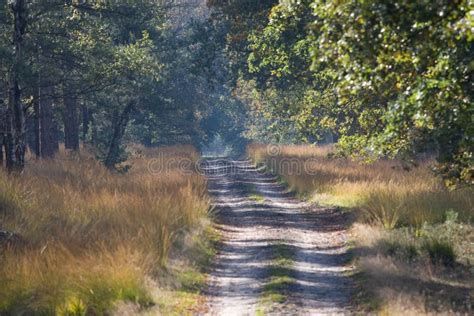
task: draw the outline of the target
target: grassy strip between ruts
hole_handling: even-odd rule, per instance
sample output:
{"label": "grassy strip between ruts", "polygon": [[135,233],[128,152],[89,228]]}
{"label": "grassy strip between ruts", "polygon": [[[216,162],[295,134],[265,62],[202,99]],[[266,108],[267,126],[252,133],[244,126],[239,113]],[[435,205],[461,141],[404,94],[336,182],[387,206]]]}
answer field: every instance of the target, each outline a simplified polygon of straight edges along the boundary
{"label": "grassy strip between ruts", "polygon": [[273,258],[269,266],[267,279],[263,287],[261,297],[260,305],[256,313],[262,315],[266,313],[271,312],[270,307],[273,303],[283,303],[287,300],[288,291],[295,282],[295,280],[292,275],[292,269],[295,253],[291,247],[282,243],[279,243],[272,245],[272,250]]}
{"label": "grassy strip between ruts", "polygon": [[323,205],[337,206],[356,213],[358,218],[349,231],[353,239],[351,246],[356,268],[354,279],[358,289],[354,296],[354,303],[362,312],[375,311],[391,314],[470,313],[474,309],[472,297],[474,280],[472,271],[474,259],[474,229],[472,223],[474,212],[474,192],[472,186],[450,192],[429,169],[432,161],[428,158],[418,161],[418,166],[408,166],[397,160],[382,160],[369,165],[346,159],[331,157],[332,148],[300,145],[281,146],[275,156],[265,145],[253,145],[248,148],[248,155],[257,163],[263,164],[300,196]]}

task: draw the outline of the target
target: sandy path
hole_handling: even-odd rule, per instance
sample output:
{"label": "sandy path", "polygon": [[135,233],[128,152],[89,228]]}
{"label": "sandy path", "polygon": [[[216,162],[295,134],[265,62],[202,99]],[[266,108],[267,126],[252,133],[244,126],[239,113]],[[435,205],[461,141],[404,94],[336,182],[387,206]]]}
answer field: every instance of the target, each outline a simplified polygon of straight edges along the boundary
{"label": "sandy path", "polygon": [[[316,315],[321,314],[349,314],[350,280],[345,276],[347,257],[345,246],[346,236],[344,228],[348,217],[333,209],[315,207],[292,198],[273,177],[258,170],[247,161],[209,160],[203,167],[209,180],[209,189],[218,213],[218,228],[223,234],[223,242],[211,271],[209,290],[208,308],[210,315],[253,315],[263,310],[268,314]],[[268,281],[271,271],[270,265],[275,257],[275,245],[283,245],[293,253],[293,264],[288,270],[289,275],[294,281],[284,289],[286,300],[282,303],[262,303],[261,295],[263,287]],[[264,198],[255,200],[248,197],[253,193]]]}

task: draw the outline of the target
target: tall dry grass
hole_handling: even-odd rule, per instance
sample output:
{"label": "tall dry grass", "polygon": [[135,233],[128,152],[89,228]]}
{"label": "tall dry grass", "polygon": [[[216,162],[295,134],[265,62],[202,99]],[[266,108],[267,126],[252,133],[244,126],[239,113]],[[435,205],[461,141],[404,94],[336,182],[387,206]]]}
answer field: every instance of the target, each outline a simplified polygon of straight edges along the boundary
{"label": "tall dry grass", "polygon": [[420,161],[418,167],[407,170],[399,160],[382,160],[370,165],[344,159],[331,158],[332,146],[319,147],[305,146],[269,146],[255,144],[247,148],[248,154],[255,162],[263,164],[277,174],[295,191],[318,203],[354,208],[361,215],[358,222],[354,223],[350,230],[354,269],[353,281],[357,289],[353,296],[354,307],[359,309],[361,314],[404,315],[431,315],[436,314],[457,315],[472,314],[473,309],[472,298],[474,279],[472,264],[474,260],[473,238],[474,234],[473,215],[474,188],[468,188],[450,192],[430,170],[431,160]]}
{"label": "tall dry grass", "polygon": [[[165,264],[177,237],[194,228],[205,215],[209,207],[205,181],[202,177],[192,170],[191,163],[184,164],[188,170],[182,173],[183,161],[195,161],[199,156],[191,146],[154,149],[133,148],[137,156],[129,162],[133,165],[129,173],[123,175],[112,173],[87,154],[73,158],[61,153],[55,160],[32,162],[21,176],[10,176],[0,171],[0,229],[14,232],[18,237],[13,247],[1,248],[0,281],[0,313],[21,314],[101,314],[109,310],[119,301],[130,301],[144,306],[152,302],[147,285]],[[166,168],[158,168],[158,164],[166,164]],[[151,162],[155,165],[150,172]]]}
{"label": "tall dry grass", "polygon": [[386,228],[393,228],[399,225],[409,225],[418,228],[425,223],[437,223],[444,222],[446,211],[453,211],[459,214],[459,219],[465,222],[471,222],[474,215],[474,189],[468,188],[452,191],[444,187],[440,180],[434,176],[429,167],[432,161],[428,160],[420,161],[419,166],[406,171],[401,162],[394,160],[381,160],[371,164],[366,164],[346,159],[338,159],[329,157],[332,150],[331,146],[317,147],[302,145],[292,145],[282,146],[277,150],[264,145],[255,144],[248,147],[248,154],[257,162],[263,162],[276,173],[283,177],[290,187],[296,191],[319,203],[349,207],[355,207],[361,210],[365,220],[380,224]]}

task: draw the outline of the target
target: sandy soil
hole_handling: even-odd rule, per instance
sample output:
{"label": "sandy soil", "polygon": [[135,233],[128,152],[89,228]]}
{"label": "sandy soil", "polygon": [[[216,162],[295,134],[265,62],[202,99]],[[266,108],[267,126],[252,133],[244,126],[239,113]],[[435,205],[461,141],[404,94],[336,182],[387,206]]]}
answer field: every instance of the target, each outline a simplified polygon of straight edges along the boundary
{"label": "sandy soil", "polygon": [[[348,216],[334,209],[317,207],[293,198],[282,185],[278,183],[276,178],[256,168],[249,161],[217,160],[207,160],[203,167],[209,181],[209,191],[214,200],[217,214],[217,227],[223,235],[223,241],[213,267],[211,269],[208,293],[208,315],[254,315],[259,313],[285,315],[351,314],[350,297],[351,286],[350,279],[346,276],[349,269],[347,262],[348,257],[346,248]],[[272,274],[272,264],[275,258],[275,250],[282,245],[291,251],[293,264],[286,270],[293,281],[282,290],[285,299],[282,303],[262,299],[263,290]]]}

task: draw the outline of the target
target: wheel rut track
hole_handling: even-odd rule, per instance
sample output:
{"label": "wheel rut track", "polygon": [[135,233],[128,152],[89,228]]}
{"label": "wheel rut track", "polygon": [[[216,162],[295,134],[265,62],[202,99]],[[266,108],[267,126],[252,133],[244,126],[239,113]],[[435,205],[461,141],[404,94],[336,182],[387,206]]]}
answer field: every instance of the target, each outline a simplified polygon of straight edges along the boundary
{"label": "wheel rut track", "polygon": [[[345,246],[347,239],[346,228],[349,222],[348,215],[331,208],[321,208],[295,199],[278,183],[276,178],[258,169],[247,160],[216,159],[204,161],[202,168],[208,179],[208,186],[216,211],[216,228],[221,232],[223,239],[210,272],[207,309],[209,315],[254,315],[264,309],[265,314],[284,315],[319,315],[350,314],[350,297],[351,285],[350,278],[346,276],[348,254]],[[272,264],[275,257],[275,245],[282,245],[291,250],[293,263],[288,269],[288,274],[294,281],[283,290],[285,302],[262,302],[262,292],[271,275]],[[256,201],[250,198],[253,193],[263,198]]]}

